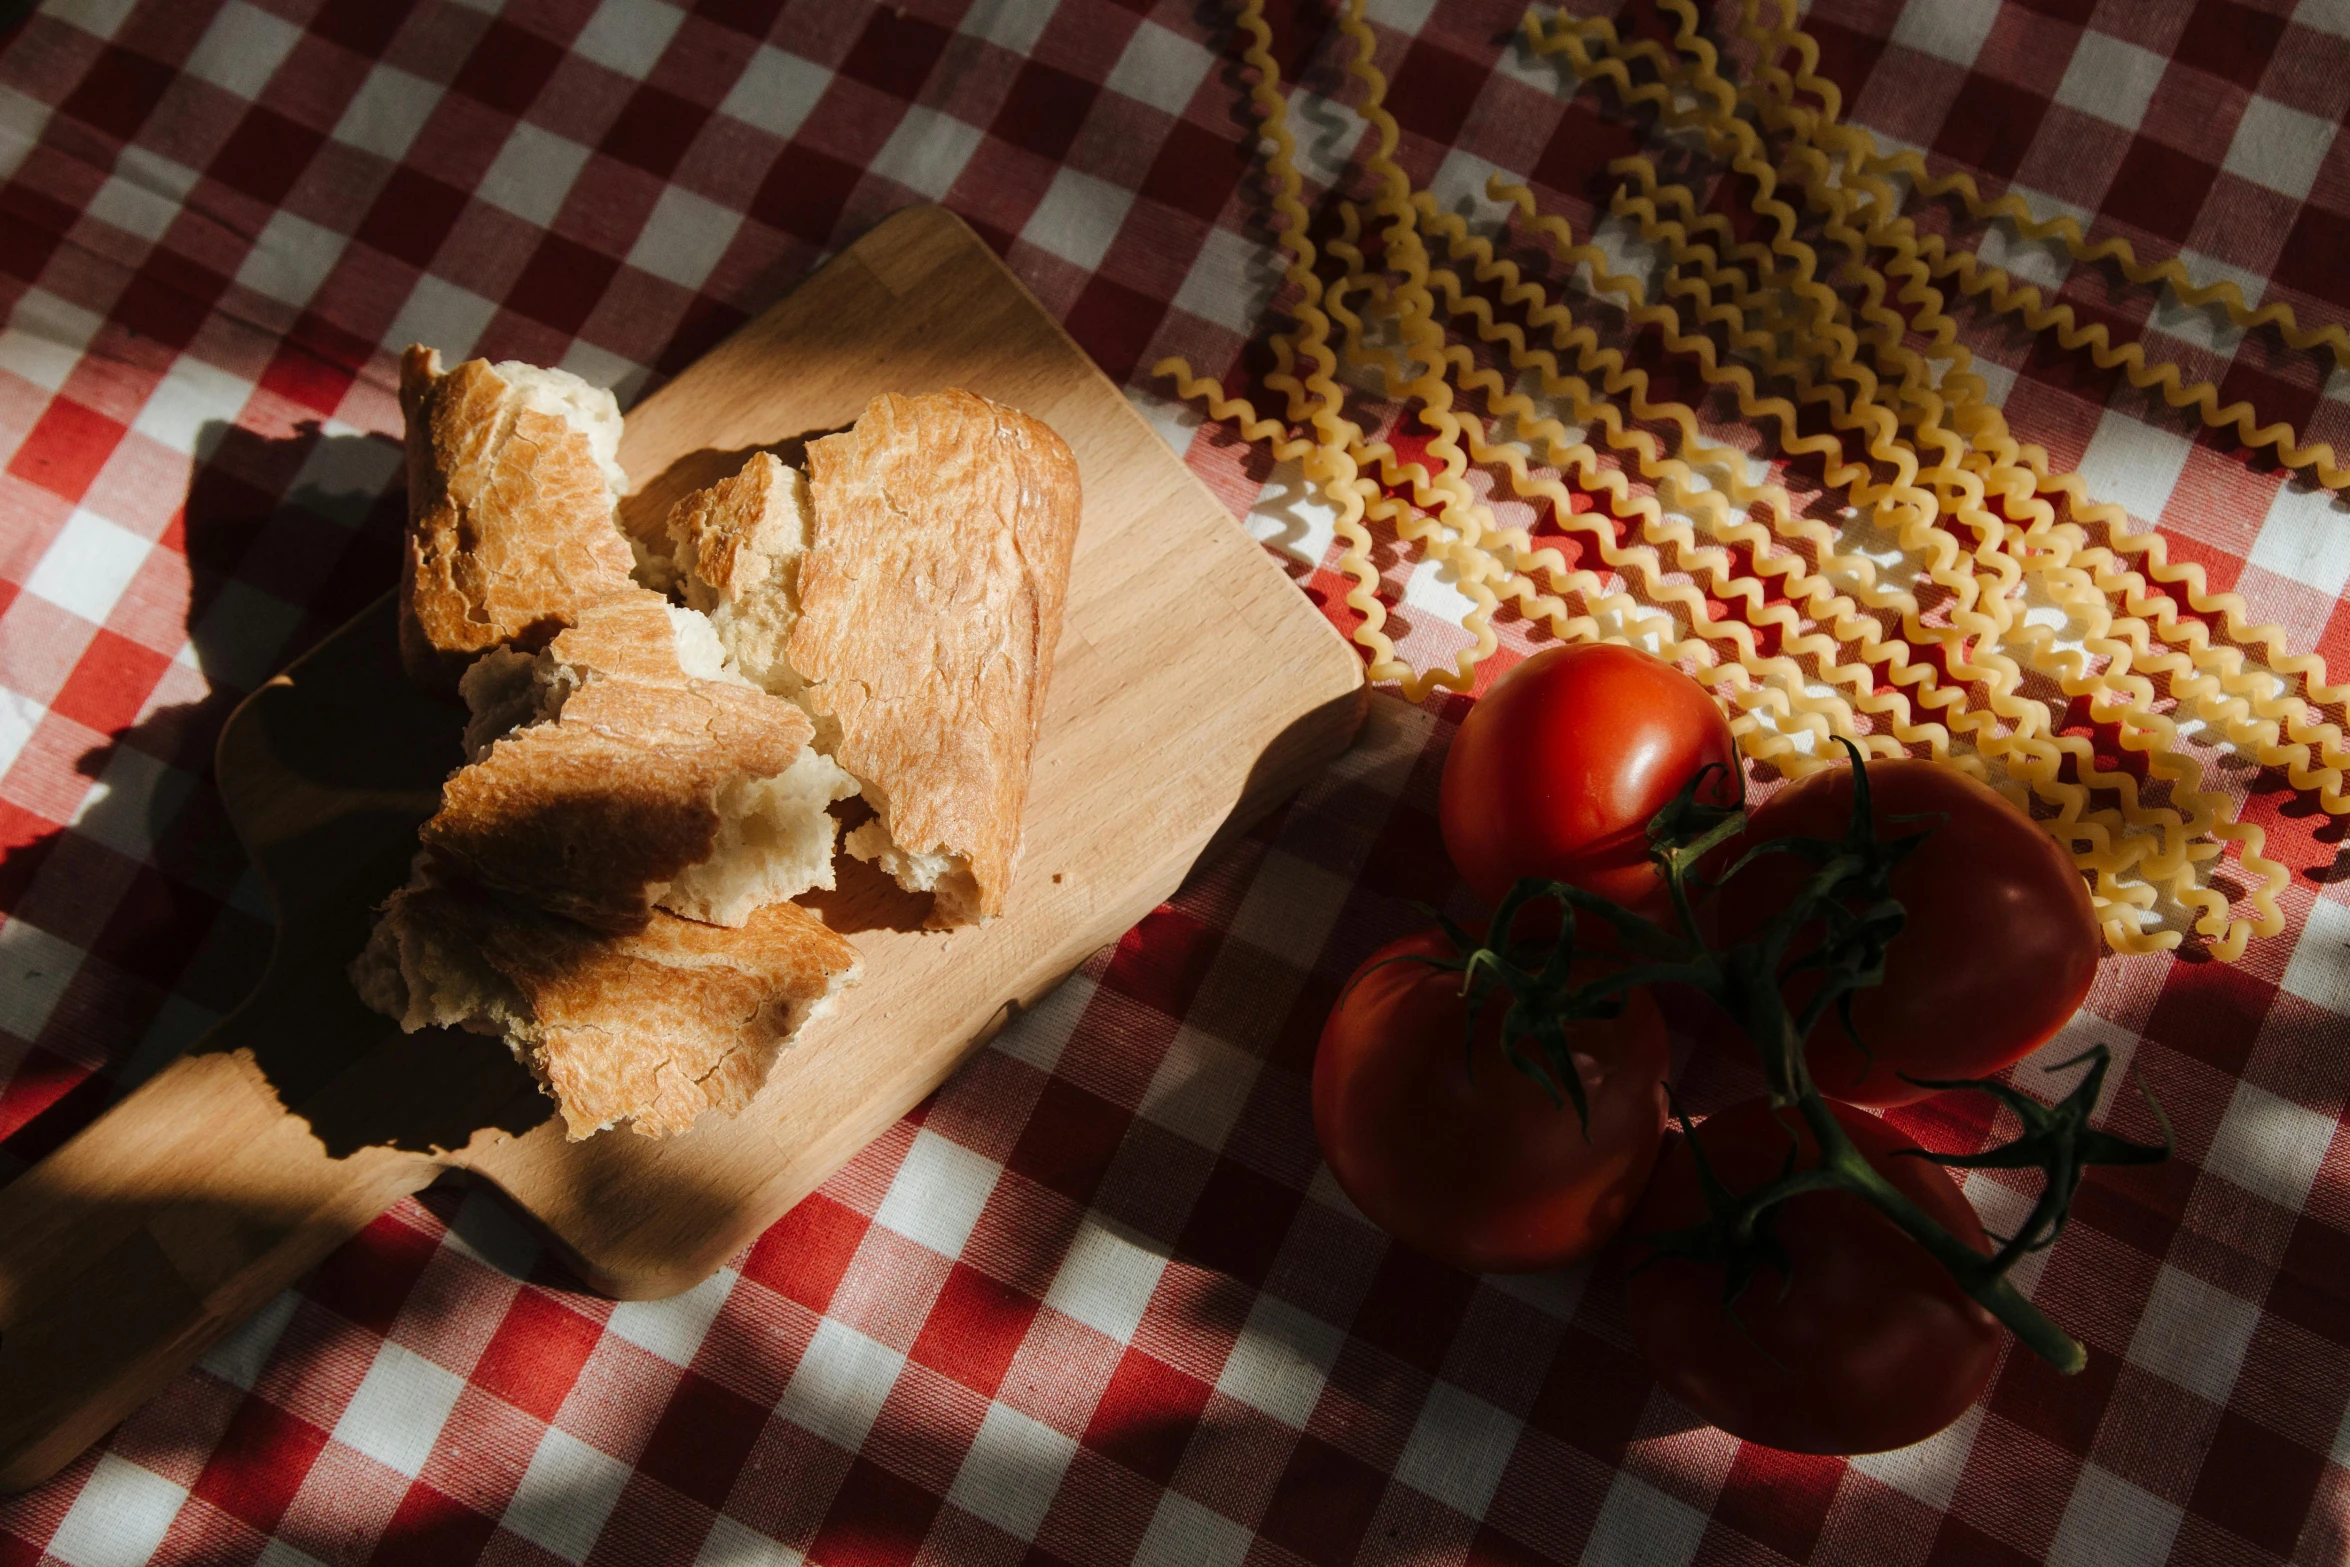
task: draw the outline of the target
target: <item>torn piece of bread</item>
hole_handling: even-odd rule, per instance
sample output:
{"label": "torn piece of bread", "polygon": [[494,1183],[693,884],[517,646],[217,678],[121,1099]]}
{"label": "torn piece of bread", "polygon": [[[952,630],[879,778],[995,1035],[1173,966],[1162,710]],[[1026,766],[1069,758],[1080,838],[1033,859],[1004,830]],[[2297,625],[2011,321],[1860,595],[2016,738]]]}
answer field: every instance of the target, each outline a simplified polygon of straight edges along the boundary
{"label": "torn piece of bread", "polygon": [[644,928],[659,908],[716,925],[741,926],[761,907],[834,882],[832,802],[856,793],[855,780],[809,745],[814,725],[803,711],[731,674],[706,620],[641,589],[594,603],[537,655],[492,652],[466,674],[461,688],[475,716],[465,735],[469,762],[444,784],[440,811],[421,829],[422,844],[445,869],[600,929],[623,932]]}
{"label": "torn piece of bread", "polygon": [[852,430],[810,443],[806,500],[792,471],[761,453],[735,478],[683,500],[669,516],[676,577],[688,603],[706,609],[735,666],[769,690],[794,697],[817,719],[816,744],[855,776],[877,816],[850,834],[845,846],[912,890],[933,892],[932,926],[974,924],[1002,911],[1017,854],[1032,751],[1048,688],[1080,510],[1078,470],[1066,444],[1041,421],[962,390],[874,399]]}
{"label": "torn piece of bread", "polygon": [[1081,509],[1075,458],[1058,435],[1038,420],[962,390],[874,398],[851,431],[810,443],[807,469],[817,525],[798,572],[799,613],[787,646],[811,712],[840,726],[833,757],[859,780],[877,818],[850,836],[849,852],[874,861],[909,889],[934,892],[934,925],[984,921],[1002,910],[1017,855],[1032,752],[1049,684]]}
{"label": "torn piece of bread", "polygon": [[794,904],[769,905],[734,930],[658,915],[640,931],[624,935],[596,931],[469,886],[439,886],[423,874],[392,896],[350,975],[363,1000],[411,1032],[436,1024],[501,1037],[556,1100],[573,1141],[628,1120],[639,1135],[664,1136],[686,1132],[705,1109],[731,1114],[750,1103],[779,1054],[860,975],[855,947]]}
{"label": "torn piece of bread", "polygon": [[798,698],[803,686],[786,653],[788,638],[798,615],[798,570],[811,533],[811,509],[805,475],[764,451],[754,453],[736,475],[686,497],[670,510],[666,523],[673,577],[688,606],[706,615],[729,660],[742,675],[775,695]]}
{"label": "torn piece of bread", "polygon": [[622,422],[612,395],[560,370],[471,359],[444,373],[437,351],[415,345],[402,357],[400,398],[406,425],[409,525],[400,567],[400,650],[409,677],[433,689],[449,690],[474,658],[497,646],[541,647],[597,599],[633,587],[634,552],[615,522],[615,507],[627,481],[616,459]]}

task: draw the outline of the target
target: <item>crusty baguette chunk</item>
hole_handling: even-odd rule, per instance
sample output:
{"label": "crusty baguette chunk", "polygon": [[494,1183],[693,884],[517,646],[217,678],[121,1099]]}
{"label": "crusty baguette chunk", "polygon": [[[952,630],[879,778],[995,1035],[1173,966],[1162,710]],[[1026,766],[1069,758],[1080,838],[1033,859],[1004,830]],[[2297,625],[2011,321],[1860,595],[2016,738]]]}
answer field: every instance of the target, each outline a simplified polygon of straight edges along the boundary
{"label": "crusty baguette chunk", "polygon": [[858,779],[876,819],[849,835],[848,851],[877,863],[908,889],[934,892],[932,925],[975,924],[1002,911],[1018,853],[1033,749],[1048,689],[1081,507],[1076,460],[1058,434],[1034,418],[962,390],[915,397],[877,396],[851,430],[807,447],[815,531],[798,569],[799,614],[788,640],[789,661],[808,687],[802,700],[820,721],[839,725],[832,756]]}
{"label": "crusty baguette chunk", "polygon": [[874,398],[851,431],[809,443],[807,479],[767,453],[756,453],[736,476],[681,499],[665,519],[670,559],[658,563],[660,577],[709,618],[733,667],[768,691],[797,700],[816,720],[815,744],[855,776],[875,818],[850,832],[843,846],[913,891],[933,893],[932,926],[979,923],[1002,911],[1017,856],[1033,747],[1050,679],[1080,508],[1078,471],[1066,444],[1042,422],[964,390]]}
{"label": "crusty baguette chunk", "polygon": [[686,1132],[704,1110],[733,1114],[755,1097],[779,1053],[859,975],[859,957],[852,945],[794,904],[770,904],[739,928],[728,929],[660,915],[631,935],[598,931],[472,887],[436,885],[424,873],[389,899],[372,939],[350,970],[361,998],[408,1030],[447,1025],[502,1038],[557,1102],[571,1140],[579,1140],[627,1119],[638,1134],[657,1137]]}
{"label": "crusty baguette chunk", "polygon": [[771,691],[794,697],[816,718],[816,745],[854,775],[876,818],[851,833],[845,846],[913,890],[933,892],[932,926],[977,923],[1002,911],[1021,842],[1020,823],[1061,620],[1079,513],[1079,475],[1065,442],[1038,420],[965,391],[875,398],[851,431],[810,443],[806,500],[792,470],[761,453],[735,478],[681,501],[668,518],[676,578],[689,604],[707,610],[733,665]]}
{"label": "crusty baguette chunk", "polygon": [[591,605],[538,655],[494,651],[469,670],[461,686],[475,717],[465,736],[471,761],[446,780],[440,811],[421,829],[422,844],[446,871],[519,896],[551,912],[615,933],[642,929],[662,909],[714,924],[740,926],[760,907],[834,882],[832,802],[855,793],[855,780],[809,746],[814,724],[803,711],[730,673],[706,621],[648,591],[633,589]]}
{"label": "crusty baguette chunk", "polygon": [[400,568],[400,647],[404,667],[419,684],[446,691],[481,653],[500,646],[541,647],[595,600],[632,587],[633,550],[615,523],[615,506],[626,481],[616,459],[622,421],[611,394],[563,371],[471,359],[443,374],[438,352],[416,345],[402,357],[400,398],[406,422],[409,522]]}

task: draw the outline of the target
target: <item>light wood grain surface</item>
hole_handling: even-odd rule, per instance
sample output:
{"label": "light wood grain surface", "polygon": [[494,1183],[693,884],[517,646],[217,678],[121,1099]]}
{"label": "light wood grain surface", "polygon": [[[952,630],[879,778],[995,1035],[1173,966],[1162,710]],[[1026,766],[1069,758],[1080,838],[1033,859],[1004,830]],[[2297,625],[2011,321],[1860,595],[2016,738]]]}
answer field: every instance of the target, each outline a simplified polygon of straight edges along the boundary
{"label": "light wood grain surface", "polygon": [[941,208],[891,218],[630,415],[622,452],[636,512],[732,471],[748,453],[850,424],[873,394],[961,385],[1046,419],[1076,452],[1086,496],[1066,615],[1026,818],[1026,850],[1005,916],[976,930],[920,932],[921,903],[844,858],[841,891],[811,900],[864,951],[867,979],[784,1059],[752,1108],[662,1143],[618,1133],[567,1144],[544,1099],[497,1043],[439,1029],[407,1037],[358,1006],[343,975],[379,898],[396,883],[456,750],[462,712],[416,695],[399,679],[388,599],[323,644],[241,708],[222,735],[218,774],[226,804],[278,905],[281,933],[256,996],[205,1040],[0,1194],[0,1487],[18,1490],[51,1474],[392,1201],[457,1167],[505,1190],[598,1287],[628,1298],[689,1289],[943,1080],[972,1047],[1165,898],[1216,835],[1246,826],[1346,746],[1363,712],[1361,665],[1330,627],[975,236]]}

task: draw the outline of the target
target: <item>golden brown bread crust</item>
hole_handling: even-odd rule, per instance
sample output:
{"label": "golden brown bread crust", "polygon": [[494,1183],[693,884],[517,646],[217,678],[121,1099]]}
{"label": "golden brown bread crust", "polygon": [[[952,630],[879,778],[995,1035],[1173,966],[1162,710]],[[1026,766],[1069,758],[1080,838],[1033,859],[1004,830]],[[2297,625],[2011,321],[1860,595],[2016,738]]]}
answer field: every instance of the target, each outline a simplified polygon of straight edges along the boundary
{"label": "golden brown bread crust", "polygon": [[718,791],[732,779],[778,775],[794,764],[814,729],[800,708],[746,685],[694,678],[680,667],[667,603],[654,593],[633,589],[582,609],[577,624],[557,635],[545,654],[579,680],[554,719],[515,730],[445,782],[440,811],[421,830],[422,843],[447,870],[523,896],[539,906],[605,930],[640,931],[654,918],[654,904],[680,872],[709,858],[721,827]]}
{"label": "golden brown bread crust", "polygon": [[443,1023],[502,1037],[559,1103],[571,1139],[583,1138],[627,1118],[643,1136],[687,1132],[702,1111],[737,1112],[759,1092],[779,1050],[857,974],[855,947],[794,904],[768,905],[740,929],[714,927],[661,914],[633,935],[598,932],[471,888],[417,883],[394,894],[354,975],[364,997],[411,1029]]}
{"label": "golden brown bread crust", "polygon": [[564,419],[524,404],[523,395],[484,360],[469,360],[443,375],[438,352],[417,345],[402,356],[400,397],[406,424],[409,525],[400,567],[400,648],[409,677],[433,689],[448,690],[476,655],[498,645],[542,646],[596,598],[631,587],[632,550],[614,525],[610,482],[587,437]]}
{"label": "golden brown bread crust", "polygon": [[1080,511],[1077,466],[1066,444],[1044,423],[964,390],[913,397],[887,394],[872,400],[852,430],[808,445],[815,534],[798,567],[799,616],[789,637],[789,662],[807,682],[806,705],[840,725],[834,758],[863,783],[899,847],[915,854],[943,850],[967,859],[977,892],[969,907],[939,909],[942,921],[982,920],[1001,912],[1017,854],[1032,751],[1047,693]]}

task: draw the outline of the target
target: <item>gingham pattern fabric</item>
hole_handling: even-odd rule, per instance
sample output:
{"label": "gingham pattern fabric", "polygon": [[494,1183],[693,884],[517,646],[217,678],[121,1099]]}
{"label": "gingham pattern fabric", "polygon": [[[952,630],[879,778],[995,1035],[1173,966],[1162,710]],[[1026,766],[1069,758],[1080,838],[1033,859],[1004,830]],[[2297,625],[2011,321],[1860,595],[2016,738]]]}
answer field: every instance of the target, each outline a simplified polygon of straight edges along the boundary
{"label": "gingham pattern fabric", "polygon": [[[615,1306],[583,1292],[495,1199],[445,1186],[394,1209],[51,1484],[0,1504],[0,1564],[473,1562],[1336,1562],[2339,1563],[2350,1555],[2350,925],[2337,827],[2267,774],[2226,773],[2293,874],[2289,929],[2233,968],[2178,957],[2106,962],[2091,1005],[2045,1059],[2102,1041],[2145,1076],[2179,1129],[2175,1163],[2086,1186],[2069,1233],[2020,1280],[2091,1348],[2076,1379],[2011,1353],[1981,1406],[1921,1448],[1848,1462],[1773,1454],[1692,1424],[1632,1355],[1612,1265],[1529,1279],[1467,1278],[1387,1245],[1339,1196],[1314,1151],[1305,1085],[1318,1024],[1354,963],[1457,890],[1433,833],[1433,784],[1462,703],[1385,700],[1356,748],[708,1283],[675,1301]],[[270,920],[207,779],[211,739],[236,698],[390,582],[400,502],[389,352],[410,341],[565,365],[635,396],[774,299],[824,253],[909,201],[940,200],[966,216],[1334,616],[1328,521],[1286,469],[1161,400],[1146,367],[1165,351],[1239,378],[1275,282],[1223,12],[1185,0],[804,0],[50,0],[0,52],[0,1178],[39,1158],[226,1011],[257,976]],[[2177,0],[1818,0],[1808,20],[1857,120],[2303,313],[2350,317],[2350,6]],[[2200,437],[2077,356],[1988,327],[1974,336],[2013,424],[2339,665],[2350,531],[2343,505]],[[1508,169],[1584,220],[1630,132],[1509,42],[1514,3],[1373,0],[1406,166],[1451,202]],[[2013,269],[2343,448],[2350,378],[2038,247],[1992,245]],[[1326,65],[1324,6],[1272,7],[1308,173],[1331,176],[1361,136]],[[1461,600],[1440,578],[1384,555],[1411,654],[1440,655]],[[1973,1105],[1940,1103],[1904,1123],[1952,1148],[1988,1135]],[[1701,1105],[1752,1087],[1722,1057],[1683,1068]],[[1994,1228],[2021,1210],[2020,1190],[1980,1176],[1968,1188]],[[2111,1124],[2151,1129],[2126,1093]]]}

